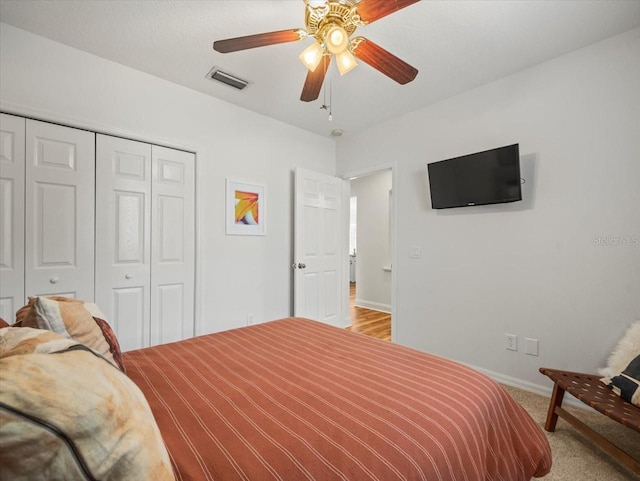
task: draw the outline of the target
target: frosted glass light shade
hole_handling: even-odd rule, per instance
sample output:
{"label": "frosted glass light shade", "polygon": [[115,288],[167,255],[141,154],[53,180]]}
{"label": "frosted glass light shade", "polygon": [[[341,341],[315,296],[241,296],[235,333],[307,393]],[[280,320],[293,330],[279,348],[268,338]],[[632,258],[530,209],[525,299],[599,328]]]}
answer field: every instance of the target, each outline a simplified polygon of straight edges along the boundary
{"label": "frosted glass light shade", "polygon": [[332,53],[337,55],[345,51],[348,45],[348,36],[345,30],[341,27],[336,25],[330,29],[327,33],[325,37],[325,43],[328,50]]}
{"label": "frosted glass light shade", "polygon": [[341,76],[345,74],[357,66],[356,60],[352,53],[348,50],[344,50],[341,54],[336,55],[336,59],[338,68]]}
{"label": "frosted glass light shade", "polygon": [[321,60],[323,55],[323,50],[319,43],[315,42],[305,49],[299,57],[303,64],[311,71],[315,71]]}

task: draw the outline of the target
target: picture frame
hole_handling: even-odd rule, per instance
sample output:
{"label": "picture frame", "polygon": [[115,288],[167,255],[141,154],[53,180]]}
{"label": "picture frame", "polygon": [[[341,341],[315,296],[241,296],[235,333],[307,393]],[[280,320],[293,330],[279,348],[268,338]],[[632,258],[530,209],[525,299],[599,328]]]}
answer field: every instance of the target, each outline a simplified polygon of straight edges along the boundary
{"label": "picture frame", "polygon": [[262,236],[266,235],[266,187],[262,185],[239,182],[230,179],[226,179],[226,235],[247,235]]}

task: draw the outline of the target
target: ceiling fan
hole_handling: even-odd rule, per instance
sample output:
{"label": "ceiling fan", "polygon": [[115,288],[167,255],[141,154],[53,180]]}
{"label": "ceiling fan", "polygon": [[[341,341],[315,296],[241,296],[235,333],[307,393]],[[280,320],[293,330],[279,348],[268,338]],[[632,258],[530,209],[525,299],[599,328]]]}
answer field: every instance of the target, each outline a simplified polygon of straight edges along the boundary
{"label": "ceiling fan", "polygon": [[213,47],[217,52],[226,53],[282,43],[298,41],[308,37],[313,37],[316,41],[299,56],[308,71],[300,99],[306,102],[317,100],[333,54],[336,58],[336,62],[341,76],[356,66],[356,57],[402,85],[410,82],[416,77],[418,70],[363,36],[350,38],[356,29],[420,1],[415,0],[305,0],[305,29],[289,29],[215,41]]}

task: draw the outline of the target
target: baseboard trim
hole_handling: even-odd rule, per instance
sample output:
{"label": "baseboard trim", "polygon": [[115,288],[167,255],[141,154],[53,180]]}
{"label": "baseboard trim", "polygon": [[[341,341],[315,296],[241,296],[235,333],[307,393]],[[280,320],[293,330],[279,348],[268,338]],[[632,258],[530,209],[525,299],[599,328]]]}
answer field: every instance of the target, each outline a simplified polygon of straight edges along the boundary
{"label": "baseboard trim", "polygon": [[355,307],[365,308],[368,309],[386,313],[391,315],[392,310],[391,305],[379,303],[378,302],[368,301],[356,298],[354,302]]}
{"label": "baseboard trim", "polygon": [[[499,383],[527,391],[550,399],[552,391],[552,387],[544,386],[529,382],[500,373],[468,364],[466,365],[486,375]],[[578,399],[567,393],[563,400],[563,404],[567,404],[576,407],[591,411],[595,411],[590,407],[578,400]]]}

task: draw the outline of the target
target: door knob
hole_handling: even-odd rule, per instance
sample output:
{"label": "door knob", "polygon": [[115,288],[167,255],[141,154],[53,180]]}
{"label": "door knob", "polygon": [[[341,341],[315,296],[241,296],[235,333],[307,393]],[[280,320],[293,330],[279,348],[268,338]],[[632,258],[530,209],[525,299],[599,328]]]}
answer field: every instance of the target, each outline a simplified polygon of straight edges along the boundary
{"label": "door knob", "polygon": [[306,264],[302,263],[298,263],[298,268],[302,269],[306,268]]}
{"label": "door knob", "polygon": [[131,279],[133,276],[130,274],[125,274],[125,278],[127,279]]}
{"label": "door knob", "polygon": [[59,281],[59,277],[57,276],[53,276],[55,277],[50,278],[50,282],[51,284],[55,284]]}

